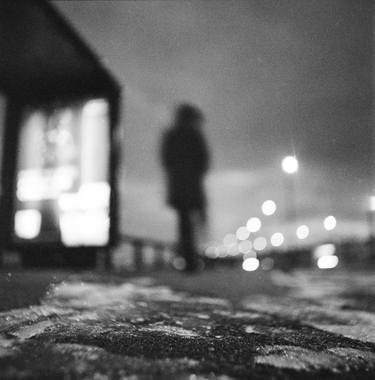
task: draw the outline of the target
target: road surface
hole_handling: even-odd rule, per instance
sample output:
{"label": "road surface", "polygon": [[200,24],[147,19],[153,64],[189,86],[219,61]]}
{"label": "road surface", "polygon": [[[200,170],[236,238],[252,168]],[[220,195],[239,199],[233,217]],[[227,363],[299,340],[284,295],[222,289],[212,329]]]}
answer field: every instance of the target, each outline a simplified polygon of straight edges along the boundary
{"label": "road surface", "polygon": [[41,272],[0,273],[0,299],[2,311],[0,315],[0,379],[187,379],[191,380],[206,379],[375,379],[375,275],[363,272],[307,272],[299,271],[287,274],[275,270],[266,274],[246,273],[234,268],[222,268],[190,277],[170,272],[131,278],[84,273],[80,274]]}

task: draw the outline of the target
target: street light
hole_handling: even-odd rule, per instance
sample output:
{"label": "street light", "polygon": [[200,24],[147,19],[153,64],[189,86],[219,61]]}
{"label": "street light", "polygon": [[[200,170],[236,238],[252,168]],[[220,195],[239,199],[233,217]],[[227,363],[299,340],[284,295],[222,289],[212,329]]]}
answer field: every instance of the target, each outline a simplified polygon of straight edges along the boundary
{"label": "street light", "polygon": [[281,166],[284,172],[288,174],[293,174],[297,172],[299,167],[299,165],[298,161],[295,156],[285,156],[282,161]]}
{"label": "street light", "polygon": [[289,155],[283,158],[281,163],[281,167],[283,171],[287,174],[284,184],[285,192],[285,214],[287,222],[294,221],[296,218],[295,190],[295,180],[293,174],[297,173],[299,166],[298,159],[294,156]]}

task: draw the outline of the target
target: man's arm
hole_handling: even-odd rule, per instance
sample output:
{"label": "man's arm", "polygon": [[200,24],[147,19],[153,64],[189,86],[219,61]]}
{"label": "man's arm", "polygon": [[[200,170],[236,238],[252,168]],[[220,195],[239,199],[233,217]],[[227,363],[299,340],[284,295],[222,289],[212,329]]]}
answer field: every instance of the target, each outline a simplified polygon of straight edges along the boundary
{"label": "man's arm", "polygon": [[210,154],[206,140],[203,134],[200,134],[198,139],[199,163],[200,170],[204,173],[208,171],[210,164]]}

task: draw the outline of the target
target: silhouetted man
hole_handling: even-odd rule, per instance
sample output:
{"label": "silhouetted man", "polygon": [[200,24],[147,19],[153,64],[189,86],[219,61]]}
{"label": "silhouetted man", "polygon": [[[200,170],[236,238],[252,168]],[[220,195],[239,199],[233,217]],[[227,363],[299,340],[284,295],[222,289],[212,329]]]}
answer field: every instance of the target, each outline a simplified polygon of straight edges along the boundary
{"label": "silhouetted man", "polygon": [[203,115],[199,109],[194,106],[187,104],[181,104],[176,110],[174,124],[164,133],[162,144],[162,162],[167,175],[168,195],[168,204],[176,210],[178,216],[179,232],[179,252],[184,257],[187,271],[193,271],[197,266],[197,250],[194,231],[194,222],[195,218],[200,217],[203,223],[205,222],[206,212],[206,203],[203,180],[208,168],[209,155],[205,140],[201,130],[204,119]]}

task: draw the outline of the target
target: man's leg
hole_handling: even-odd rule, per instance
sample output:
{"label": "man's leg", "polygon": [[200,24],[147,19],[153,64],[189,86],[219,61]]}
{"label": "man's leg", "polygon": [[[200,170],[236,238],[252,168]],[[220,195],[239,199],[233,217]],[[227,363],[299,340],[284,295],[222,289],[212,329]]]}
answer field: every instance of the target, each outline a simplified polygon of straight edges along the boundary
{"label": "man's leg", "polygon": [[179,234],[179,246],[180,254],[184,257],[186,265],[186,270],[192,270],[196,269],[196,251],[194,238],[194,234],[192,222],[192,214],[190,210],[181,209],[177,210],[178,214]]}

